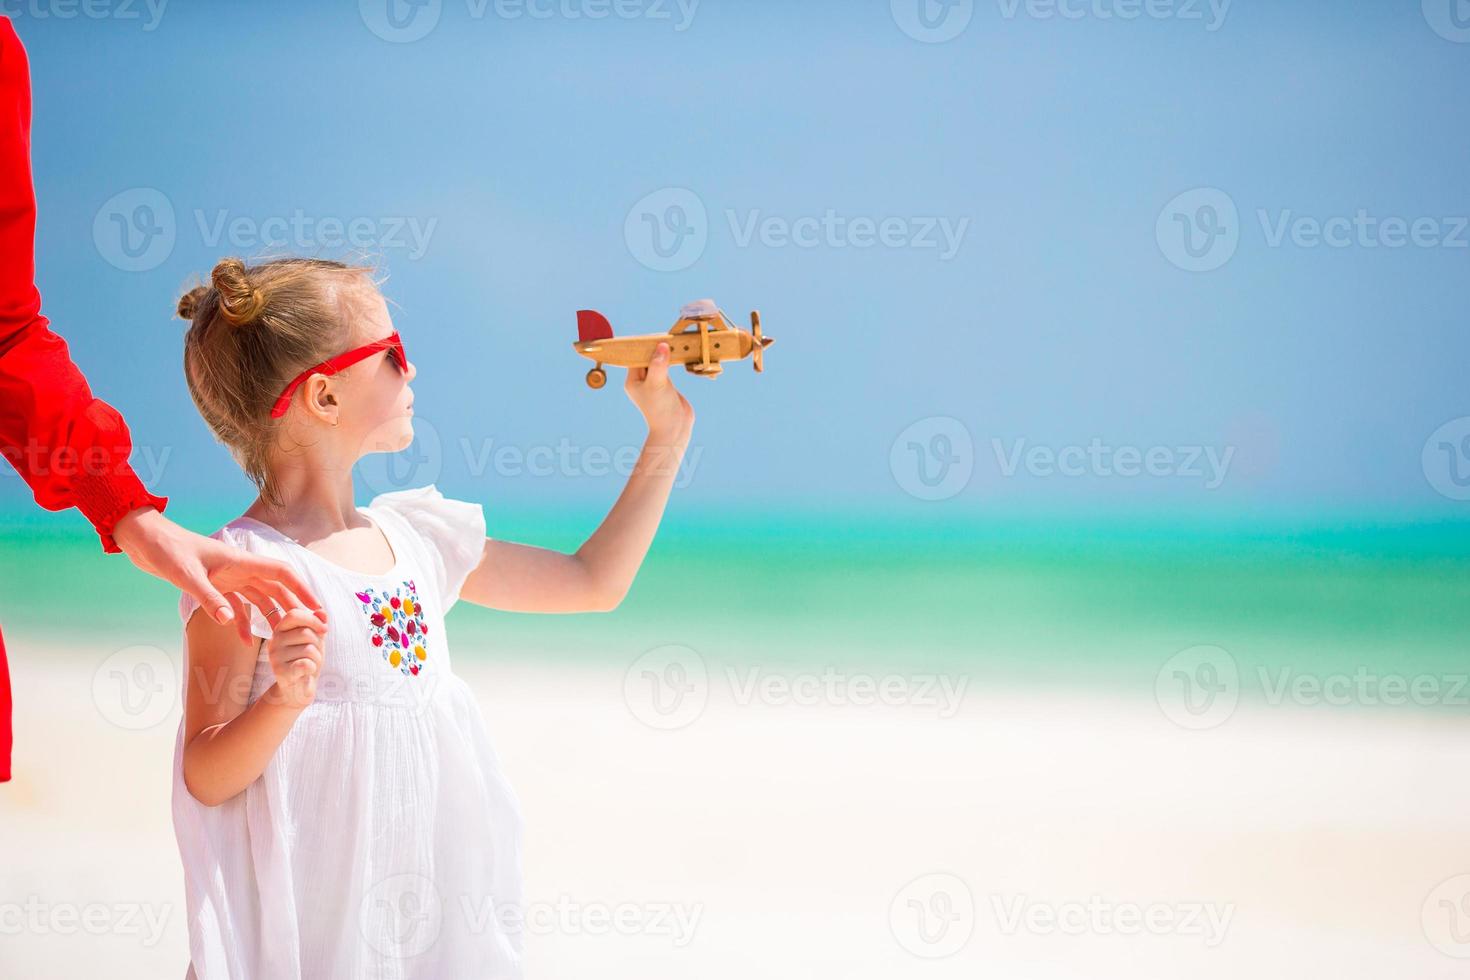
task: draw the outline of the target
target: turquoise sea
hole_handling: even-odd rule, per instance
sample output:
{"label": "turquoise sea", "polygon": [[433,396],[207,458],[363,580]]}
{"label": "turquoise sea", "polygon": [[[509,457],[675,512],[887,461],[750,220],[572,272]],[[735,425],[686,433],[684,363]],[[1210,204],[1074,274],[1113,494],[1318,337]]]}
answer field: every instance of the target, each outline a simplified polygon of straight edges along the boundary
{"label": "turquoise sea", "polygon": [[[1181,520],[940,517],[722,507],[707,514],[672,508],[628,600],[611,615],[521,616],[459,605],[450,617],[456,655],[622,664],[663,643],[690,646],[713,663],[764,665],[785,670],[821,666],[964,671],[973,681],[1148,690],[1161,664],[1180,649],[1204,643],[1226,649],[1241,665],[1245,691],[1260,671],[1454,676],[1470,669],[1470,522],[1299,519],[1271,524]],[[98,658],[135,643],[179,649],[176,592],[134,571],[122,556],[103,557],[77,516],[34,513],[0,520],[0,616],[13,657],[57,655],[58,649],[93,650]],[[594,528],[602,512],[590,507],[573,512],[509,511],[490,523],[496,536],[571,550]],[[195,529],[211,530],[230,514],[175,513]]]}

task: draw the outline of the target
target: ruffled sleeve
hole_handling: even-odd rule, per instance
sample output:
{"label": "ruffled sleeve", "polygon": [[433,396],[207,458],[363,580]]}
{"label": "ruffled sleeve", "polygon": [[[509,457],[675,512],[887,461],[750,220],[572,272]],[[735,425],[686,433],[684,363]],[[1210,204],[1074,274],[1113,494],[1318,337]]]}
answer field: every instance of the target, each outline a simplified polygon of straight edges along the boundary
{"label": "ruffled sleeve", "polygon": [[372,500],[371,509],[387,511],[401,517],[425,545],[441,596],[442,608],[446,611],[456,602],[467,577],[478,567],[482,559],[486,537],[486,526],[483,509],[480,505],[446,498],[433,485],[426,487],[383,494]]}
{"label": "ruffled sleeve", "polygon": [[[244,529],[231,527],[224,527],[209,537],[250,553],[260,554],[279,559],[280,555],[272,552],[269,545],[258,536]],[[251,613],[251,632],[256,636],[263,639],[270,639],[272,630],[264,616],[254,606],[246,605]],[[186,628],[194,613],[200,608],[200,603],[188,593],[181,593],[179,607],[180,617]]]}

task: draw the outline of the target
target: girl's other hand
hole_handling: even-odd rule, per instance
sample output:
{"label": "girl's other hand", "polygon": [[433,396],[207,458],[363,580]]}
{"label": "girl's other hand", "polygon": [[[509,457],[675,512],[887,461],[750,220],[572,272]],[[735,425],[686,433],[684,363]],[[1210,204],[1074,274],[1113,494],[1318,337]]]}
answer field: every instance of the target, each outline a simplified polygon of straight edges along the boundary
{"label": "girl's other hand", "polygon": [[273,634],[266,644],[269,663],[274,674],[277,702],[292,709],[303,709],[313,703],[316,691],[316,684],[323,658],[324,624],[318,613],[298,608],[285,613],[275,625]]}
{"label": "girl's other hand", "polygon": [[630,399],[643,415],[651,433],[676,439],[687,435],[692,427],[695,416],[691,405],[672,383],[668,375],[670,349],[668,343],[660,342],[648,368],[629,368],[624,388]]}

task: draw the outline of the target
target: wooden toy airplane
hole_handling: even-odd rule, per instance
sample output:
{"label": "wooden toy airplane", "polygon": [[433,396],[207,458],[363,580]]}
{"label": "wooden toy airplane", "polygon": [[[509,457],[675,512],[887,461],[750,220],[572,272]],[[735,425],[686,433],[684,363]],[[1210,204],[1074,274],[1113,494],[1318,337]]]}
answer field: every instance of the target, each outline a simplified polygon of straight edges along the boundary
{"label": "wooden toy airplane", "polygon": [[722,360],[737,360],[753,355],[753,367],[758,372],[763,371],[763,350],[775,340],[762,335],[759,312],[751,312],[751,332],[739,329],[724,315],[712,300],[705,299],[682,307],[679,318],[668,332],[614,338],[612,327],[604,316],[592,310],[582,310],[577,312],[579,339],[573,344],[576,352],[594,361],[595,365],[586,375],[587,385],[595,390],[603,387],[607,379],[603,364],[626,367],[647,367],[660,341],[667,341],[670,347],[670,364],[684,364],[689,372],[713,378],[722,372]]}

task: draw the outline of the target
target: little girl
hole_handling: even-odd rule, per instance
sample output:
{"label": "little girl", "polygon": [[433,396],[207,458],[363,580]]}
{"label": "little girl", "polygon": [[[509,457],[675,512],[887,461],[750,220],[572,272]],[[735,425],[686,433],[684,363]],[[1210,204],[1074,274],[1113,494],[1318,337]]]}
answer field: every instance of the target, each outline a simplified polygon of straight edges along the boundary
{"label": "little girl", "polygon": [[519,805],[499,766],[472,693],[454,673],[445,615],[458,599],[498,609],[532,612],[608,611],[618,605],[634,578],[657,528],[694,421],[691,407],[669,382],[667,344],[648,369],[630,370],[625,389],[648,423],[648,440],[621,496],[598,530],[572,556],[489,538],[480,506],[444,498],[434,487],[380,495],[366,509],[356,506],[351,471],[364,454],[404,450],[413,439],[411,383],[416,373],[368,269],[319,260],[284,259],[251,266],[228,258],[179,302],[178,314],[189,321],[184,362],[190,392],[208,424],[260,490],[258,500],[214,537],[293,565],[326,608],[282,608],[263,596],[229,597],[250,636],[218,624],[185,595],[185,711],[175,752],[174,821],[186,877],[192,977],[203,980],[290,980],[520,977],[522,972]]}

